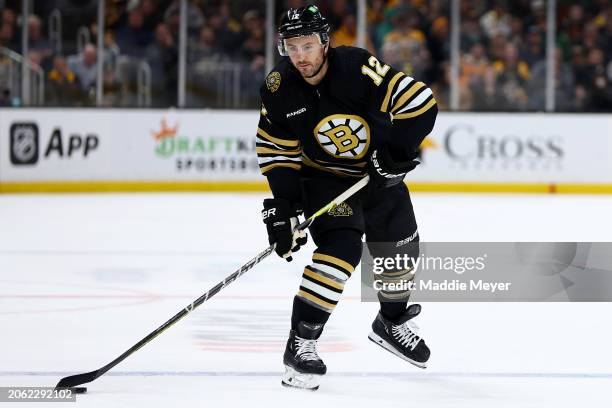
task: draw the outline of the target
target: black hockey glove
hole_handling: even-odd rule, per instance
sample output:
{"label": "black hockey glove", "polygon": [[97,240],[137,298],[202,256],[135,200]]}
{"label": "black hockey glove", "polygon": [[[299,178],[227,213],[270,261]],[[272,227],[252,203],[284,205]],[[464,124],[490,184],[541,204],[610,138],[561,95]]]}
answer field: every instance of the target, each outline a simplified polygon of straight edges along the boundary
{"label": "black hockey glove", "polygon": [[300,209],[292,208],[287,200],[283,199],[265,199],[262,214],[263,220],[267,228],[269,242],[271,245],[276,243],[275,252],[280,256],[289,262],[292,261],[292,252],[298,251],[302,245],[305,245],[307,241],[307,235],[305,231],[294,231],[295,227],[299,224],[297,216],[302,213]]}
{"label": "black hockey glove", "polygon": [[385,146],[378,149],[373,152],[368,163],[368,172],[370,176],[370,185],[380,188],[385,188],[394,186],[402,182],[406,174],[416,168],[421,163],[417,160],[419,152],[415,152],[413,156],[407,161],[400,162],[396,162],[392,159],[387,147]]}

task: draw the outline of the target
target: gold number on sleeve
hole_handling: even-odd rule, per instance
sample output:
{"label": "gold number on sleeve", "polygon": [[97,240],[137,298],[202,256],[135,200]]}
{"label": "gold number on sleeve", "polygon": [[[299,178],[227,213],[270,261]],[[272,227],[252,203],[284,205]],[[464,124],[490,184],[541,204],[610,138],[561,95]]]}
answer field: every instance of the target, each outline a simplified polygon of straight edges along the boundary
{"label": "gold number on sleeve", "polygon": [[369,76],[378,87],[382,82],[384,77],[390,69],[390,65],[381,65],[377,58],[371,55],[368,61],[369,67],[365,65],[362,65],[361,70],[362,74]]}

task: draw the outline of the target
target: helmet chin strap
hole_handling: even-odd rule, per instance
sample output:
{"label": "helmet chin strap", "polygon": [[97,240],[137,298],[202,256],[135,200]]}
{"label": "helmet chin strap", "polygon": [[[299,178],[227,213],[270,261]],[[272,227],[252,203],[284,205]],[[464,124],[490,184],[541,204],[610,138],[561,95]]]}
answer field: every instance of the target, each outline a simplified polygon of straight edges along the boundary
{"label": "helmet chin strap", "polygon": [[315,77],[319,74],[326,62],[327,58],[328,49],[329,45],[326,45],[325,47],[325,51],[323,60],[322,62],[316,71],[311,75],[304,78],[311,78]]}

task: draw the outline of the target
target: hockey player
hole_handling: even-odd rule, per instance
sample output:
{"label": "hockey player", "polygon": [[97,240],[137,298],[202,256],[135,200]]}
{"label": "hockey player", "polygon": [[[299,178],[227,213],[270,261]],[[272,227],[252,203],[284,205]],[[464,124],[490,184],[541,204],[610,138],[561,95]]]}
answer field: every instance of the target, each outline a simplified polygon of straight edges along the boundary
{"label": "hockey player", "polygon": [[[306,233],[292,232],[302,211],[308,216],[348,188],[359,178],[369,174],[371,179],[368,187],[342,205],[319,217],[309,230],[317,247],[312,256],[312,263],[305,267],[298,293],[294,298],[290,332],[284,355],[286,372],[282,381],[284,385],[317,390],[319,376],[326,374],[326,366],[318,354],[317,341],[329,317],[339,300],[345,283],[360,261],[364,232],[367,243],[394,242],[399,246],[418,242],[419,236],[408,189],[403,182],[404,176],[417,166],[418,146],[433,128],[437,112],[437,105],[430,89],[424,84],[384,63],[363,49],[352,47],[331,48],[329,44],[329,25],[315,5],[288,10],[283,17],[279,29],[278,50],[284,58],[267,76],[261,88],[262,105],[257,134],[257,151],[261,172],[266,176],[274,198],[264,200],[263,220],[266,225],[270,244],[276,243],[276,254],[291,262],[293,253],[306,243]],[[412,320],[420,311],[420,304],[407,305],[409,293],[400,291],[379,292],[380,310],[372,325],[371,340],[414,365],[425,368],[431,351],[416,331]],[[383,281],[410,280],[411,269],[386,271],[382,275]]]}

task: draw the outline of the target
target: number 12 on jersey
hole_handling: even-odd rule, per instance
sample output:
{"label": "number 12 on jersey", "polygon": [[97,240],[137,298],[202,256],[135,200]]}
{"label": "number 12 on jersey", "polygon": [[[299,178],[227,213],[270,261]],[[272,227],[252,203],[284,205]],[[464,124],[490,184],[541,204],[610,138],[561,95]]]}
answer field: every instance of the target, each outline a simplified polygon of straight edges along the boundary
{"label": "number 12 on jersey", "polygon": [[369,67],[365,65],[362,65],[361,70],[362,74],[369,76],[374,82],[378,87],[382,82],[384,77],[390,69],[390,65],[382,65],[375,56],[371,56],[368,60]]}

